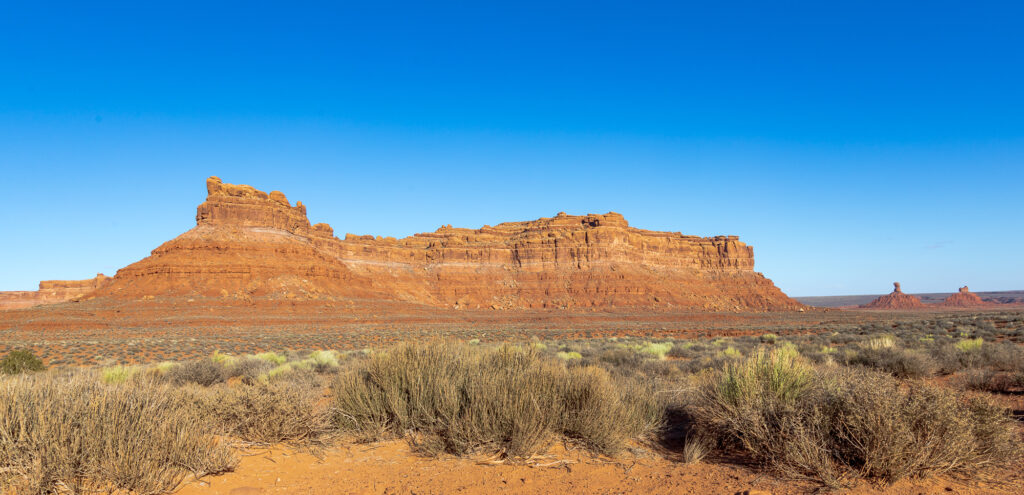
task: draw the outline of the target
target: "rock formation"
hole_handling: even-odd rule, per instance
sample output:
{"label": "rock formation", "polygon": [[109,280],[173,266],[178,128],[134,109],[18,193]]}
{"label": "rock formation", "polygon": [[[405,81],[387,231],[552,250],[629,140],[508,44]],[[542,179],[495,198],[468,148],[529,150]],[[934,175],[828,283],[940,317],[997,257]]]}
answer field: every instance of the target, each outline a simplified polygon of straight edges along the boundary
{"label": "rock formation", "polygon": [[101,273],[92,279],[78,280],[52,280],[39,282],[39,291],[8,291],[0,292],[0,309],[14,309],[61,302],[83,297],[106,284],[111,279]]}
{"label": "rock formation", "polygon": [[867,304],[861,306],[861,308],[880,309],[917,309],[927,307],[918,297],[903,293],[899,282],[894,282],[894,289],[892,293],[879,297]]}
{"label": "rock formation", "polygon": [[966,286],[960,288],[958,293],[955,293],[949,296],[941,303],[938,305],[945,307],[970,307],[987,306],[991,304],[982,300],[979,296],[969,291],[968,287]]}
{"label": "rock formation", "polygon": [[577,216],[560,213],[554,217],[471,229],[443,226],[436,231],[400,239],[348,234],[340,240],[328,224],[310,225],[301,201],[293,207],[282,192],[265,193],[249,186],[225,184],[217,177],[207,179],[207,200],[197,208],[196,227],[154,249],[151,256],[122,269],[94,295],[102,297],[135,298],[150,296],[207,296],[237,298],[367,299],[401,301],[440,307],[485,309],[642,307],[706,310],[782,310],[803,308],[755,270],[752,249],[733,236],[701,237],[632,228],[619,213]]}

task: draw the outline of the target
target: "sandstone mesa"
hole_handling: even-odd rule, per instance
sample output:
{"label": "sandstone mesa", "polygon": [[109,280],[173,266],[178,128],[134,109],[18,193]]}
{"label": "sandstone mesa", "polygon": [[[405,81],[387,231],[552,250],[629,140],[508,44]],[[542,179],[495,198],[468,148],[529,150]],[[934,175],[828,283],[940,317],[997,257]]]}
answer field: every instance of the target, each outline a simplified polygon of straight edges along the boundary
{"label": "sandstone mesa", "polygon": [[283,192],[262,192],[250,186],[227,184],[212,176],[207,181],[207,198],[197,209],[195,227],[152,251],[150,256],[119,270],[113,278],[94,279],[85,294],[79,289],[38,302],[55,302],[84,296],[123,299],[164,296],[195,296],[241,298],[370,299],[400,301],[437,307],[497,309],[642,307],[721,311],[744,310],[795,310],[803,307],[754,269],[753,249],[732,236],[701,237],[632,228],[619,213],[576,215],[560,213],[553,217],[471,229],[443,226],[436,231],[400,239],[348,234],[339,239],[328,224],[310,225],[302,202],[292,205]]}

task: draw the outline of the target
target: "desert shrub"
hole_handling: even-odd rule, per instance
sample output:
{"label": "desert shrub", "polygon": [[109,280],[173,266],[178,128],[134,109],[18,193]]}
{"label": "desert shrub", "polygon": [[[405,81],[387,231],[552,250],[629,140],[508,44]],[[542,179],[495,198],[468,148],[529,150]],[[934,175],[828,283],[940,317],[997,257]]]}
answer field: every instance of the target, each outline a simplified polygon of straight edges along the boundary
{"label": "desert shrub", "polygon": [[263,353],[259,353],[253,356],[254,359],[260,360],[269,363],[273,365],[280,365],[285,363],[289,359],[285,356],[282,356],[274,352],[265,352]]}
{"label": "desert shrub", "polygon": [[1007,342],[989,342],[982,345],[972,344],[965,345],[961,344],[941,346],[933,350],[933,356],[939,366],[939,370],[944,374],[950,374],[960,370],[986,367],[1001,371],[1024,371],[1024,348],[1016,344]]}
{"label": "desert shrub", "polygon": [[680,381],[688,375],[681,368],[680,363],[673,361],[647,360],[642,363],[635,372],[641,377],[648,378],[653,378],[670,381]]}
{"label": "desert shrub", "polygon": [[698,434],[689,435],[685,438],[682,451],[682,461],[687,464],[697,463],[700,462],[712,452],[714,448],[713,440],[706,435]]}
{"label": "desert shrub", "polygon": [[318,350],[310,353],[307,359],[310,362],[312,369],[318,373],[326,373],[336,371],[340,367],[338,359],[340,357],[336,351],[328,351]]}
{"label": "desert shrub", "polygon": [[729,346],[721,352],[721,356],[728,358],[739,358],[743,356],[742,352],[731,346]]}
{"label": "desert shrub", "polygon": [[858,476],[888,483],[909,476],[925,476],[940,473],[970,474],[991,466],[1011,464],[1021,458],[1020,443],[1012,419],[1001,408],[979,399],[967,399],[935,386],[920,383],[906,389],[893,377],[868,370],[849,368],[816,368],[788,356],[759,353],[716,374],[707,375],[695,394],[690,410],[699,430],[717,437],[782,475],[815,480],[830,486],[841,486]]}
{"label": "desert shrub", "polygon": [[46,369],[43,361],[29,351],[25,350],[12,350],[0,360],[0,374],[12,375],[27,372],[41,371]]}
{"label": "desert shrub", "polygon": [[251,385],[261,380],[274,366],[273,361],[254,357],[238,359],[228,368],[223,371],[225,379],[238,377],[244,384]]}
{"label": "desert shrub", "polygon": [[581,352],[571,351],[560,351],[555,354],[560,359],[568,361],[571,360],[577,360],[582,358]]}
{"label": "desert shrub", "polygon": [[37,375],[0,380],[0,492],[6,486],[16,493],[91,492],[122,490],[138,493],[160,493],[173,490],[189,472],[199,475],[231,470],[238,462],[230,447],[208,433],[210,425],[189,401],[184,399],[175,389],[135,380],[115,386],[103,386],[86,373],[69,376]]}
{"label": "desert shrub", "polygon": [[960,351],[965,352],[975,352],[980,351],[984,342],[982,338],[976,338],[972,339],[964,339],[957,342],[956,346]]}
{"label": "desert shrub", "polygon": [[671,342],[664,342],[660,343],[644,343],[636,348],[637,352],[659,359],[665,359],[667,353],[672,349],[673,345]]}
{"label": "desert shrub", "polygon": [[225,381],[227,373],[225,367],[210,359],[203,358],[184,362],[177,366],[169,368],[164,376],[167,381],[178,385],[182,385],[188,383],[192,383],[204,386],[208,386]]}
{"label": "desert shrub", "polygon": [[210,360],[215,363],[219,364],[226,367],[233,365],[237,358],[231,355],[221,352],[217,350],[210,356]]}
{"label": "desert shrub", "polygon": [[635,352],[625,348],[613,348],[602,351],[598,356],[598,362],[607,364],[613,367],[628,370],[633,370],[640,366],[644,361],[644,357]]}
{"label": "desert shrub", "polygon": [[888,349],[894,347],[896,343],[894,337],[887,335],[881,335],[883,336],[876,337],[869,340],[864,344],[865,348],[873,350]]}
{"label": "desert shrub", "polygon": [[289,374],[296,368],[292,363],[286,363],[281,365],[280,365],[273,368],[267,372],[266,377],[269,379],[275,379],[287,376]]}
{"label": "desert shrub", "polygon": [[318,442],[332,430],[332,416],[327,406],[319,400],[323,394],[317,386],[299,381],[280,380],[271,382],[256,382],[252,384],[218,388],[207,391],[203,402],[204,410],[220,425],[226,434],[246,441],[267,444],[274,444],[283,442],[298,443]]}
{"label": "desert shrub", "polygon": [[964,388],[995,393],[1008,393],[1024,387],[1024,372],[1014,372],[998,371],[990,369],[974,369],[963,372],[959,377],[961,384]]}
{"label": "desert shrub", "polygon": [[898,378],[919,378],[929,376],[933,373],[936,367],[933,361],[926,355],[919,352],[895,347],[867,347],[859,350],[848,359],[847,363],[853,365],[860,365],[886,372]]}
{"label": "desert shrub", "polygon": [[114,384],[123,383],[129,379],[136,371],[132,366],[118,365],[116,366],[108,367],[101,370],[100,379],[104,384]]}
{"label": "desert shrub", "polygon": [[699,352],[702,350],[702,346],[699,347],[692,342],[675,342],[667,354],[668,357],[678,359],[692,358]]}
{"label": "desert shrub", "polygon": [[544,450],[555,434],[571,438],[598,452],[615,452],[628,439],[650,432],[659,423],[660,409],[651,389],[634,381],[614,378],[602,369],[589,366],[567,367],[563,362],[543,358],[532,348],[504,347],[491,349],[435,343],[431,344],[406,344],[374,356],[362,368],[341,374],[334,384],[338,423],[343,429],[364,439],[373,439],[412,432],[411,440],[422,450],[429,453],[447,452],[459,455],[480,451],[497,452],[509,457],[522,457]]}

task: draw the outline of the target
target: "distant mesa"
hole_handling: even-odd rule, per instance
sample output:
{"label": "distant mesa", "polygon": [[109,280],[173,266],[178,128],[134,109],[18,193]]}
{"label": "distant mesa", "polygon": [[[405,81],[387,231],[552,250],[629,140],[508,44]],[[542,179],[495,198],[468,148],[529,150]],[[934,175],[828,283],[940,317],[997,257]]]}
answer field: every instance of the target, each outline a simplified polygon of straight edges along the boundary
{"label": "distant mesa", "polygon": [[638,307],[717,311],[797,310],[805,306],[790,298],[754,268],[753,249],[732,236],[703,237],[637,229],[618,213],[571,215],[561,212],[554,217],[468,229],[447,225],[431,233],[422,233],[401,239],[349,234],[339,240],[328,223],[310,224],[304,204],[291,204],[283,192],[262,192],[250,186],[227,184],[215,176],[206,181],[208,197],[196,210],[196,227],[154,249],[150,256],[119,270],[112,279],[96,283],[88,296],[130,300],[166,296],[170,297],[348,299],[401,301],[435,307],[465,309],[588,308]]}
{"label": "distant mesa", "polygon": [[860,306],[861,308],[876,309],[893,309],[897,310],[904,309],[918,309],[928,307],[918,297],[902,292],[901,287],[899,282],[893,282],[894,290],[889,294],[881,296],[867,304]]}
{"label": "distant mesa", "polygon": [[949,296],[942,302],[938,305],[945,307],[974,307],[987,306],[992,304],[982,300],[979,296],[969,291],[968,286],[964,286],[959,289],[959,291]]}
{"label": "distant mesa", "polygon": [[84,297],[107,284],[111,279],[100,272],[95,278],[80,280],[51,280],[39,282],[39,291],[8,291],[0,292],[0,309],[13,309],[63,302]]}

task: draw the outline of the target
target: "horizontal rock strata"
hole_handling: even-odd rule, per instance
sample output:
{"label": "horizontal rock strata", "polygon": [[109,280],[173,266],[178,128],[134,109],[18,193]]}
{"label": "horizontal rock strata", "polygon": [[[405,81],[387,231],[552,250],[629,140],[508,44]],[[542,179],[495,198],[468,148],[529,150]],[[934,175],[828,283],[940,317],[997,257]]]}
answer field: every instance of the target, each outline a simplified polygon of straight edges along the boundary
{"label": "horizontal rock strata", "polygon": [[0,309],[14,309],[61,302],[83,297],[102,287],[110,278],[100,273],[95,278],[82,280],[58,280],[40,281],[38,291],[6,291],[0,292]]}
{"label": "horizontal rock strata", "polygon": [[371,298],[405,301],[442,307],[510,309],[531,308],[683,307],[704,310],[768,310],[801,308],[761,274],[754,271],[753,250],[733,236],[701,237],[633,228],[617,213],[578,216],[560,213],[554,217],[471,229],[444,226],[435,231],[400,239],[348,234],[339,239],[328,224],[310,225],[301,201],[293,207],[282,192],[265,193],[248,186],[226,184],[214,176],[207,180],[208,198],[197,208],[196,227],[155,249],[150,257],[123,268],[99,294],[108,296],[191,295]]}

